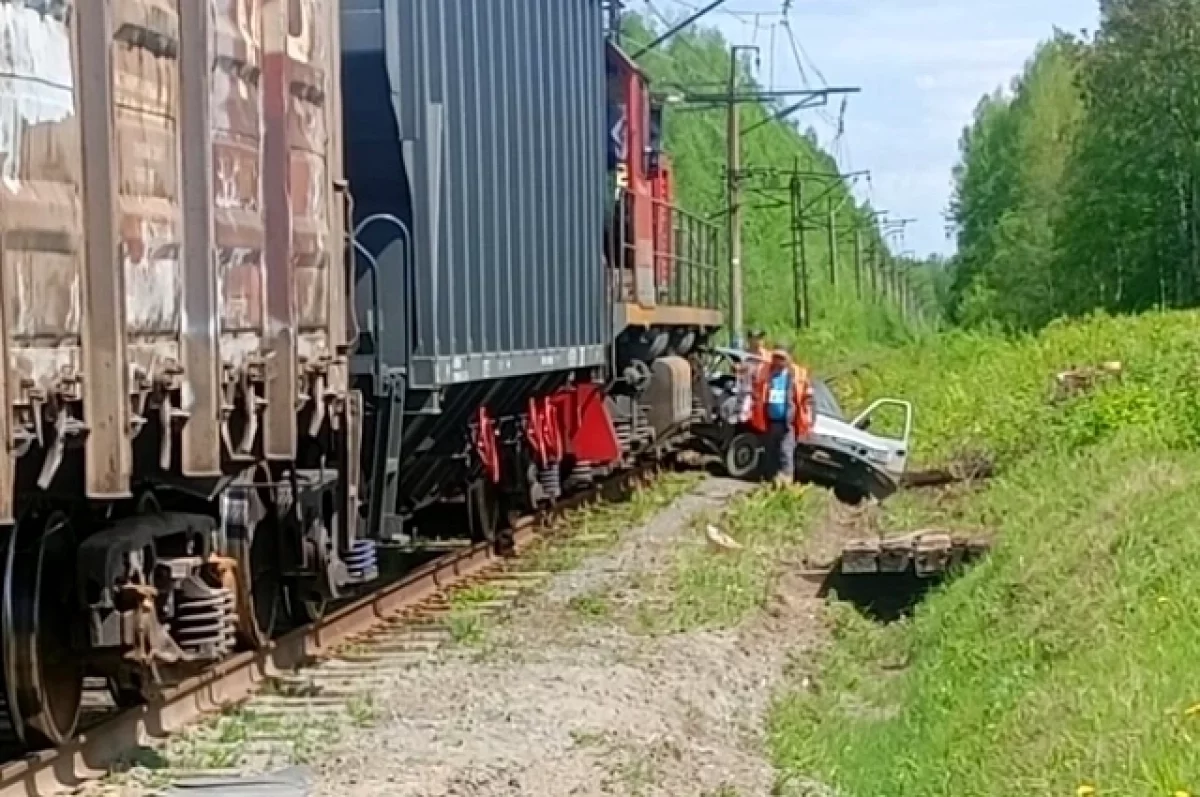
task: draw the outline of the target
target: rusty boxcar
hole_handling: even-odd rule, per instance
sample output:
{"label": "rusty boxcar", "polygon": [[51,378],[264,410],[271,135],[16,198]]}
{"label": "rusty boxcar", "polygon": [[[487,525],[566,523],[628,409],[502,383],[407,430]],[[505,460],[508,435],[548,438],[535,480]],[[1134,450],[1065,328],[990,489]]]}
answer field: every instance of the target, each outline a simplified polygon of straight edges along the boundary
{"label": "rusty boxcar", "polygon": [[[505,515],[544,505],[599,474],[669,450],[693,415],[692,347],[720,322],[709,303],[712,241],[682,226],[664,179],[652,215],[644,187],[660,161],[639,123],[622,140],[634,181],[614,198],[605,188],[606,44],[602,0],[0,0],[0,436],[10,453],[0,457],[0,696],[14,739],[0,720],[0,744],[55,745],[74,735],[86,677],[102,677],[119,705],[135,702],[241,648],[262,648],[283,623],[318,619],[331,601],[358,593],[381,577],[376,545],[430,529],[505,540]],[[648,106],[646,82],[608,76],[621,109]],[[634,219],[630,227],[606,226],[606,214]],[[642,279],[656,263],[663,286]]]}
{"label": "rusty boxcar", "polygon": [[[30,742],[61,742],[76,726],[83,674],[105,674],[121,698],[163,669],[208,662],[231,649],[236,637],[257,645],[269,634],[278,581],[255,583],[255,569],[285,562],[294,601],[310,608],[371,567],[370,557],[340,530],[338,518],[353,518],[358,415],[348,383],[337,0],[5,0],[0,3],[0,233],[2,317],[0,341],[0,432],[15,456],[0,458],[0,519],[15,525],[7,541],[3,607],[6,698],[17,734]],[[85,657],[71,651],[73,616],[89,617]]]}

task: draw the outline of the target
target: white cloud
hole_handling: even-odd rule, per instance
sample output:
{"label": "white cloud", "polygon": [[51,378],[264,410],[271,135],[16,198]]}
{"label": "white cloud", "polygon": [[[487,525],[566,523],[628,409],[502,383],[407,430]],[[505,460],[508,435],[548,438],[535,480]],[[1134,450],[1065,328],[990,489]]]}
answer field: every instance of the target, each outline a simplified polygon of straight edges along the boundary
{"label": "white cloud", "polygon": [[[895,197],[916,196],[926,197],[949,191],[952,175],[938,168],[889,169],[873,179],[874,186],[880,193]],[[897,209],[889,206],[888,210],[898,214]]]}
{"label": "white cloud", "polygon": [[960,67],[918,74],[915,79],[916,88],[926,92],[970,92],[975,96],[1010,84],[1013,72],[1005,66],[991,66],[966,68]]}
{"label": "white cloud", "polygon": [[847,51],[839,60],[849,64],[888,69],[951,65],[960,68],[984,65],[1020,65],[1032,52],[1038,42],[1038,38],[957,38],[948,40],[941,37],[953,35],[950,30],[939,28],[934,30],[882,31],[864,36],[844,37],[839,44]]}

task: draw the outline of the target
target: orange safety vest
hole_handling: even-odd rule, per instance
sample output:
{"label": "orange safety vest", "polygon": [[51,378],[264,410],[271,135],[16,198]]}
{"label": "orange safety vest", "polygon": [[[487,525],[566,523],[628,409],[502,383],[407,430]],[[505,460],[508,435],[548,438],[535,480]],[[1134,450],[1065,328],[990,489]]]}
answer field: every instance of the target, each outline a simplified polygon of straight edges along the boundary
{"label": "orange safety vest", "polygon": [[[811,430],[813,425],[812,392],[807,370],[792,362],[789,366],[792,373],[790,397],[793,408],[793,429],[798,436],[807,435]],[[768,400],[772,375],[770,362],[762,364],[755,378],[751,411],[750,426],[761,434],[769,431]]]}

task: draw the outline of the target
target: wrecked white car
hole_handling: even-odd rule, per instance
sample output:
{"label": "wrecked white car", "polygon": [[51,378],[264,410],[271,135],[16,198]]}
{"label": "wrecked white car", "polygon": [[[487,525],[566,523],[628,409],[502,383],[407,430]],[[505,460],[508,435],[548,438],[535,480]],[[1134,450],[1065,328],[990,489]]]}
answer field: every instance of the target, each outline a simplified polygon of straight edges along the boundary
{"label": "wrecked white car", "polygon": [[[797,441],[795,478],[832,489],[840,501],[855,504],[869,496],[881,501],[896,491],[907,466],[914,411],[910,402],[889,398],[878,399],[854,418],[847,420],[833,393],[824,381],[814,377],[812,383],[815,417],[812,433]],[[715,347],[707,353],[706,382],[712,393],[712,417],[695,429],[703,447],[721,460],[726,471],[734,478],[756,478],[761,475],[764,447],[760,436],[748,426],[750,403],[750,377],[761,363],[759,358],[743,350]],[[902,432],[894,437],[870,432],[872,420],[886,407],[896,408],[902,415]]]}

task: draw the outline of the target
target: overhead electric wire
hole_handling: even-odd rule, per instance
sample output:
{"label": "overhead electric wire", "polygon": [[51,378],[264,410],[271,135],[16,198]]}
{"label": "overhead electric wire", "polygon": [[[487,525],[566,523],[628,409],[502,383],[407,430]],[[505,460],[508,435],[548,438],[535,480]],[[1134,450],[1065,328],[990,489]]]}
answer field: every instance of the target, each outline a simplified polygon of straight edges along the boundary
{"label": "overhead electric wire", "polygon": [[[684,47],[697,57],[700,63],[707,63],[705,56],[686,36],[675,38],[675,42]],[[652,0],[643,0],[646,7],[658,20],[662,24],[666,25],[669,28],[674,24],[666,15],[657,8]],[[678,65],[678,60],[666,52],[660,51],[660,54],[665,55]]]}
{"label": "overhead electric wire", "polygon": [[796,36],[791,26],[789,16],[791,12],[787,12],[782,17],[781,23],[787,32],[798,67],[803,71],[804,67],[802,62],[807,61],[809,66],[822,84],[827,86],[828,82],[822,72],[809,55]]}
{"label": "overhead electric wire", "polygon": [[[782,26],[785,30],[795,65],[799,74],[802,85],[808,88],[812,86],[808,73],[810,67],[823,86],[828,87],[828,82],[823,73],[808,54],[796,36],[790,24],[791,0],[784,0],[782,10],[778,12],[780,19],[777,24]],[[816,109],[815,114],[834,131],[834,137],[831,144],[835,150],[838,145],[838,130],[840,125],[826,110]],[[774,42],[771,49],[774,57]]]}
{"label": "overhead electric wire", "polygon": [[[762,16],[778,15],[779,19],[770,26],[770,41],[769,88],[773,90],[776,85],[777,64],[776,57],[778,27],[783,27],[802,85],[811,88],[810,71],[823,86],[828,87],[828,80],[802,43],[791,24],[790,15],[794,5],[793,0],[782,0],[782,9],[778,11],[721,6],[715,13],[724,14],[751,28],[752,41],[756,42],[762,30]],[[816,114],[830,129],[832,136],[826,144],[836,163],[853,170],[853,158],[845,132],[845,118],[847,102],[844,97],[836,117],[823,107],[813,108]],[[656,5],[655,0],[642,0],[642,4],[660,23],[669,26],[675,23]],[[690,13],[697,11],[702,6],[688,0],[664,0]],[[760,124],[776,119],[785,119],[787,115],[786,106],[780,106]],[[697,55],[702,55],[691,41],[685,37],[678,39],[681,45]],[[868,178],[868,190],[873,202],[873,189]],[[671,58],[677,65],[679,60]]]}
{"label": "overhead electric wire", "polygon": [[[781,24],[785,31],[790,44],[796,65],[799,72],[802,83],[807,87],[809,83],[800,50],[797,40],[786,15],[781,18]],[[821,81],[825,82],[823,76]]]}
{"label": "overhead electric wire", "polygon": [[[726,7],[722,7],[715,13],[724,14],[738,20],[744,24],[751,25],[753,24],[752,18],[757,15],[768,14],[772,14],[776,12],[764,9],[735,9]],[[695,3],[684,0],[669,0],[667,1],[681,7],[696,10],[698,7]]]}

